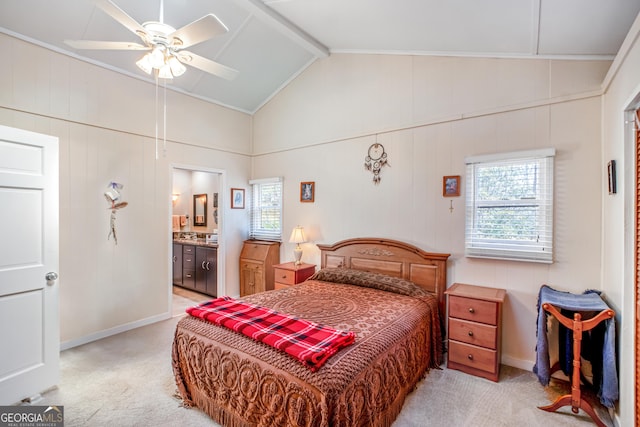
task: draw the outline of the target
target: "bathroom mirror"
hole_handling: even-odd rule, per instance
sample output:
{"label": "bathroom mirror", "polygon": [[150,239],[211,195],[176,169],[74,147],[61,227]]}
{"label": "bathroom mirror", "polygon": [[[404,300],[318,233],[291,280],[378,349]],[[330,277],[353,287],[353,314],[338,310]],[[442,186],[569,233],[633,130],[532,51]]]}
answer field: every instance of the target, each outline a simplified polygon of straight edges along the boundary
{"label": "bathroom mirror", "polygon": [[197,194],[193,196],[194,202],[193,210],[194,214],[194,226],[207,226],[207,194]]}

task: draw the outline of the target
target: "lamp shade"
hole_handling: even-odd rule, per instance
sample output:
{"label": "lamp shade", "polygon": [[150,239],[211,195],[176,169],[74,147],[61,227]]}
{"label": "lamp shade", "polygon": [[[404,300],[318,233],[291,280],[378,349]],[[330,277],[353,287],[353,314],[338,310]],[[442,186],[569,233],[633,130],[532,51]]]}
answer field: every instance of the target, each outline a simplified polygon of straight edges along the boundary
{"label": "lamp shade", "polygon": [[291,234],[289,242],[291,243],[295,243],[297,244],[306,242],[306,239],[303,231],[303,227],[297,226],[293,229],[293,230]]}
{"label": "lamp shade", "polygon": [[307,241],[304,235],[303,229],[301,226],[297,226],[293,230],[289,242],[296,243],[296,248],[295,246],[294,253],[295,265],[300,265],[301,263],[302,249],[299,244]]}

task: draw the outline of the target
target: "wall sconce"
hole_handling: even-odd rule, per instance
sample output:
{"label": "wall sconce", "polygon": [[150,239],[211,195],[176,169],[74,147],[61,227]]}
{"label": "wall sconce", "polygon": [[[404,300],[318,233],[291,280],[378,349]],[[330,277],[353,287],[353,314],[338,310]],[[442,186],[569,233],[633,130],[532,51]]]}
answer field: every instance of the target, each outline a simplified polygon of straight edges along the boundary
{"label": "wall sconce", "polygon": [[301,263],[302,250],[299,243],[307,242],[303,231],[303,227],[297,225],[293,230],[291,234],[289,242],[292,243],[296,243],[296,246],[294,250],[295,265],[300,265]]}
{"label": "wall sconce", "polygon": [[172,202],[175,203],[178,199],[180,195],[181,194],[175,193],[173,193],[172,196]]}

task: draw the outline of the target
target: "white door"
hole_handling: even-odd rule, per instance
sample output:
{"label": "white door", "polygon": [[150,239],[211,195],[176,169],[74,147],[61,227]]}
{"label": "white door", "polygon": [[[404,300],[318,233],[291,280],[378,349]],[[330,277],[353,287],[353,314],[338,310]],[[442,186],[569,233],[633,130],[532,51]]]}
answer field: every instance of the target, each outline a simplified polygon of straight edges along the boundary
{"label": "white door", "polygon": [[58,267],[58,139],[51,136],[0,126],[0,405],[14,404],[25,398],[32,397],[57,384],[59,376],[59,326],[57,273]]}

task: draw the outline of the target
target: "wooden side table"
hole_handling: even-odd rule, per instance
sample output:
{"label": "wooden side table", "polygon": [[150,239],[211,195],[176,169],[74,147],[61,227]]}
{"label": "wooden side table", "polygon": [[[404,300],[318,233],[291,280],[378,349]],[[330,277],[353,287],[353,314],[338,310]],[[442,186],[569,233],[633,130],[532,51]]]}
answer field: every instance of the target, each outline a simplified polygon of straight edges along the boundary
{"label": "wooden side table", "polygon": [[292,262],[280,264],[273,266],[274,270],[274,287],[276,290],[290,287],[290,286],[298,284],[304,281],[315,273],[316,266],[312,264],[307,264],[303,263],[298,265]]}
{"label": "wooden side table", "polygon": [[448,368],[457,370],[497,382],[499,375],[499,367],[501,356],[501,328],[502,307],[507,291],[500,289],[455,283],[445,293],[448,298],[448,334],[449,340],[447,364]]}

